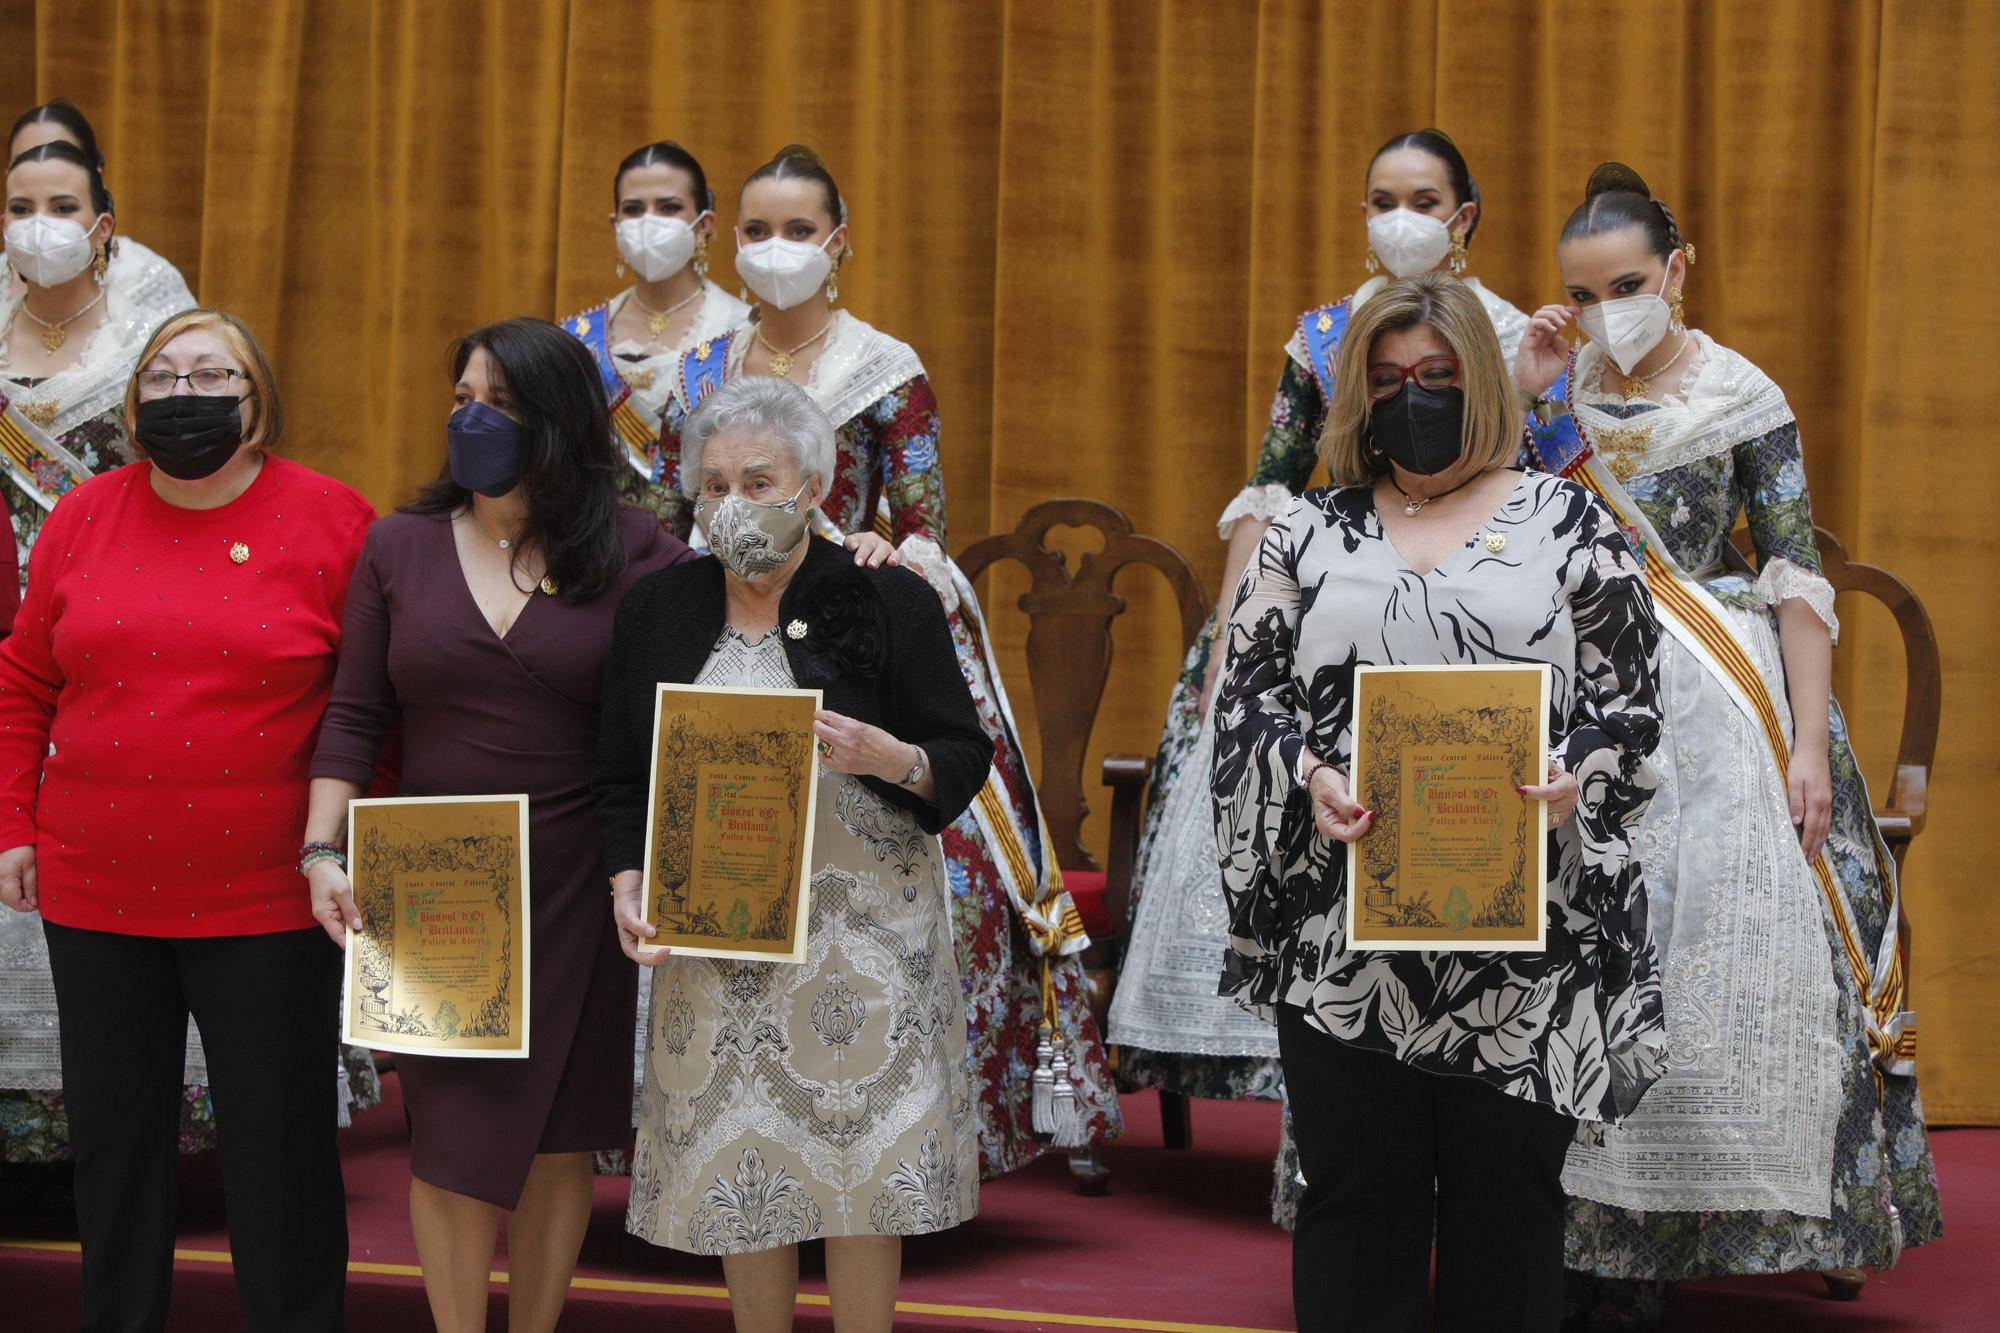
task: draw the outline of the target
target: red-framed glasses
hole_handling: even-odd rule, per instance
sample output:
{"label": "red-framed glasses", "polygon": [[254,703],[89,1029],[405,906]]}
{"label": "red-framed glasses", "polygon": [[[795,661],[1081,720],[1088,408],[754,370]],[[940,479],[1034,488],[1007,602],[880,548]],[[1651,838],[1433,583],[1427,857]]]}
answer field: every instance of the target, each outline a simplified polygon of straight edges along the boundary
{"label": "red-framed glasses", "polygon": [[1401,392],[1405,383],[1413,381],[1427,389],[1435,391],[1455,385],[1459,380],[1460,362],[1456,356],[1434,354],[1407,366],[1389,362],[1372,363],[1367,370],[1367,389],[1370,400],[1380,401],[1395,397]]}

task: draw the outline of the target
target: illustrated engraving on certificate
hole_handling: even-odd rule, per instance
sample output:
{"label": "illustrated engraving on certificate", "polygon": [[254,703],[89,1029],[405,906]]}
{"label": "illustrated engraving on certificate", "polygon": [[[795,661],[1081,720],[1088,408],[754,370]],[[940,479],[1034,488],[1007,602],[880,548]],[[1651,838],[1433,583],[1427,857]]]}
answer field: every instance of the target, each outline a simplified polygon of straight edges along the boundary
{"label": "illustrated engraving on certificate", "polygon": [[1545,846],[1542,805],[1519,794],[1517,786],[1542,781],[1546,750],[1548,673],[1546,668],[1501,666],[1461,668],[1359,668],[1356,682],[1355,799],[1378,814],[1368,833],[1349,850],[1350,940],[1352,947],[1486,950],[1537,949],[1543,946]]}
{"label": "illustrated engraving on certificate", "polygon": [[644,883],[645,919],[660,931],[647,945],[708,956],[802,962],[817,765],[812,747],[811,720],[820,703],[819,691],[661,685],[657,699]]}
{"label": "illustrated engraving on certificate", "polygon": [[404,1053],[525,1057],[528,1053],[527,833],[525,796],[353,801],[350,810],[350,863],[357,910],[362,919],[350,947],[342,1037],[351,1043]]}

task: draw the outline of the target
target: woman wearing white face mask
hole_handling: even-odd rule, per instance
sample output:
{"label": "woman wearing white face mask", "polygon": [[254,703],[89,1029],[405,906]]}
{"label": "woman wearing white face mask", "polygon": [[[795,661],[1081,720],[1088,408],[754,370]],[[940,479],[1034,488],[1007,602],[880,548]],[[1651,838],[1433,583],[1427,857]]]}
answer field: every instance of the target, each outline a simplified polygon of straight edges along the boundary
{"label": "woman wearing white face mask", "polygon": [[[964,677],[994,748],[995,768],[978,806],[947,829],[942,837],[954,888],[954,920],[969,1012],[971,1057],[979,1086],[983,1167],[989,1178],[1034,1160],[1048,1138],[1061,1148],[1083,1149],[1116,1135],[1121,1125],[1104,1046],[1083,999],[1079,953],[1087,942],[1056,866],[1040,854],[1033,788],[972,589],[946,553],[938,406],[917,351],[836,307],[840,272],[852,258],[847,210],[831,173],[811,149],[792,145],[749,176],[739,199],[736,268],[760,305],[753,324],[687,354],[667,404],[660,443],[669,493],[657,501],[675,532],[691,535],[696,519],[681,491],[681,432],[692,404],[738,376],[767,374],[799,383],[834,423],[836,459],[814,519],[824,534],[878,532],[894,542],[901,562],[924,577],[943,600]],[[1100,1169],[1086,1152],[1073,1161],[1080,1173],[1093,1177]],[[1035,1069],[1044,1093],[1013,1070]]]}
{"label": "woman wearing white face mask", "polygon": [[[36,533],[60,496],[98,472],[133,461],[123,415],[124,390],[152,320],[102,281],[116,245],[110,195],[93,160],[73,145],[59,140],[26,151],[7,169],[4,235],[7,265],[23,284],[0,317],[0,395],[9,427],[25,441],[23,456],[5,458],[3,490],[12,515],[16,551],[23,574]],[[0,594],[9,622],[19,584],[8,578]]]}
{"label": "woman wearing white face mask", "polygon": [[[1433,271],[1463,275],[1481,213],[1480,194],[1460,151],[1442,130],[1425,129],[1392,137],[1371,158],[1362,205],[1369,238],[1368,271],[1374,275],[1347,298],[1304,312],[1289,343],[1266,434],[1253,475],[1219,517],[1218,534],[1229,543],[1216,613],[1192,647],[1171,699],[1154,775],[1153,794],[1134,875],[1132,931],[1111,1012],[1110,1037],[1120,1050],[1120,1075],[1130,1085],[1213,1099],[1275,1098],[1281,1095],[1275,1032],[1216,993],[1215,962],[1224,952],[1223,896],[1209,821],[1207,781],[1214,729],[1207,711],[1224,654],[1214,645],[1245,567],[1270,524],[1312,476],[1347,322],[1392,279]],[[1493,324],[1510,363],[1526,317],[1472,278],[1465,277]]]}
{"label": "woman wearing white face mask", "polygon": [[[892,1323],[903,1236],[946,1230],[972,1218],[978,1198],[978,1127],[966,1061],[966,1020],[948,919],[950,890],[937,834],[969,807],[984,784],[994,753],[957,666],[952,636],[935,595],[907,570],[858,568],[831,542],[811,535],[808,514],[825,500],[839,463],[831,421],[797,385],[753,375],[711,393],[686,427],[683,487],[711,540],[711,556],[641,578],[617,611],[605,673],[595,795],[618,932],[628,957],[654,971],[652,1020],[627,1229],[655,1244],[722,1258],[737,1329],[749,1333],[792,1328],[800,1243],[825,1238],[827,1283],[837,1328],[886,1331]],[[658,682],[823,691],[814,725],[820,768],[806,962],[799,966],[677,957],[651,946],[640,912],[652,711]]]}
{"label": "woman wearing white face mask", "polygon": [[[161,254],[142,244],[122,228],[112,249],[104,283],[155,324],[164,317],[195,306],[193,295],[179,270]],[[76,105],[59,97],[30,109],[13,122],[6,159],[11,161],[35,147],[57,140],[74,145],[103,173],[105,163],[92,125]],[[9,290],[10,297],[20,295],[21,280],[16,276]]]}
{"label": "woman wearing white face mask", "polygon": [[564,319],[561,324],[588,347],[597,362],[613,425],[633,474],[627,492],[644,503],[663,479],[657,447],[663,408],[684,351],[745,323],[749,307],[708,279],[709,252],[714,233],[714,200],[701,165],[683,146],[664,140],[637,149],[620,162],[614,178],[614,210],[610,217],[619,258],[618,273],[633,272],[635,283],[603,303]]}
{"label": "woman wearing white face mask", "polygon": [[[1564,1181],[1572,1202],[1567,1263],[1582,1273],[1653,1284],[1604,1284],[1595,1296],[1641,1318],[1664,1315],[1664,1281],[1710,1275],[1883,1266],[1940,1233],[1937,1193],[1912,1062],[1914,1039],[1896,947],[1897,883],[1829,683],[1834,594],[1820,572],[1797,424],[1780,388],[1751,363],[1681,320],[1692,253],[1670,212],[1629,167],[1602,165],[1563,231],[1558,253],[1569,302],[1537,310],[1514,365],[1517,386],[1544,396],[1529,424],[1540,465],[1592,485],[1637,536],[1665,623],[1661,782],[1639,839],[1663,960],[1673,1064],[1633,1117],[1598,1145],[1573,1148]],[[1738,513],[1746,515],[1761,569],[1754,579],[1727,572],[1723,560]],[[1591,340],[1572,353],[1560,335],[1574,320]]]}

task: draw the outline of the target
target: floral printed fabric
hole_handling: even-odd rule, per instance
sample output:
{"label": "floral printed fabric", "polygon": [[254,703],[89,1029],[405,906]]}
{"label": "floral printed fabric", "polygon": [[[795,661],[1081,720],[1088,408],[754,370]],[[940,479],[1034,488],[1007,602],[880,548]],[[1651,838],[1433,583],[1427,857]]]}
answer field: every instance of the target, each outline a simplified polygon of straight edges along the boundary
{"label": "floral printed fabric", "polygon": [[[1827,964],[1839,981],[1839,1038],[1844,1050],[1841,1114],[1835,1134],[1831,1218],[1815,1218],[1782,1211],[1639,1212],[1581,1200],[1571,1202],[1566,1261],[1572,1268],[1618,1279],[1671,1279],[1892,1264],[1901,1248],[1929,1242],[1943,1233],[1937,1186],[1915,1078],[1877,1074],[1868,1058],[1856,985],[1829,914],[1822,909]],[[1626,485],[1678,562],[1725,605],[1770,612],[1750,579],[1719,570],[1739,512],[1747,522],[1762,567],[1785,561],[1816,576],[1821,570],[1797,425],[1790,421],[1719,452],[1633,477]],[[1874,845],[1873,815],[1838,702],[1829,705],[1829,758],[1834,797],[1828,859],[1870,958],[1888,923],[1882,873],[1869,851]],[[1598,399],[1593,406],[1615,415],[1639,417],[1655,409],[1648,403],[1621,404]]]}
{"label": "floral printed fabric", "polygon": [[[1509,1093],[1585,1120],[1613,1121],[1627,1113],[1661,1070],[1664,1021],[1643,883],[1630,858],[1630,834],[1645,806],[1658,721],[1655,700],[1659,628],[1635,558],[1606,511],[1580,487],[1553,477],[1523,477],[1491,521],[1429,575],[1408,570],[1383,532],[1369,487],[1314,491],[1296,501],[1259,547],[1232,612],[1213,778],[1217,837],[1232,923],[1223,985],[1247,1005],[1295,1004],[1330,1035],[1432,1072],[1483,1078]],[[1550,731],[1584,791],[1575,817],[1550,836],[1548,948],[1540,954],[1349,952],[1344,945],[1345,862],[1313,828],[1306,799],[1293,776],[1302,749],[1345,768],[1351,757],[1353,680],[1357,664],[1542,662],[1554,669]],[[1483,538],[1510,537],[1496,553]]]}

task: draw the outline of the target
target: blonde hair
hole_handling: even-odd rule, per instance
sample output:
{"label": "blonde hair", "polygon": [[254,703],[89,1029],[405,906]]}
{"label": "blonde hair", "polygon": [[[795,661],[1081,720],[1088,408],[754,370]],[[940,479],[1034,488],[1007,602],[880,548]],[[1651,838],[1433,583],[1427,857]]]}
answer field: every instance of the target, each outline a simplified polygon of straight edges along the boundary
{"label": "blonde hair", "polygon": [[1519,454],[1521,422],[1513,386],[1491,321],[1475,292],[1458,280],[1443,274],[1427,273],[1390,282],[1355,313],[1344,333],[1331,403],[1319,443],[1319,454],[1336,486],[1364,485],[1388,470],[1389,462],[1369,445],[1372,403],[1367,390],[1367,369],[1377,342],[1383,334],[1419,326],[1434,328],[1459,361],[1459,386],[1465,399],[1461,452],[1485,471],[1506,465]]}
{"label": "blonde hair", "polygon": [[277,443],[282,434],[283,414],[275,378],[265,354],[254,335],[238,317],[223,311],[196,307],[169,316],[153,331],[136,361],[124,401],[125,420],[135,448],[144,453],[144,445],[131,430],[138,407],[138,375],[165,346],[183,333],[198,330],[213,330],[246,373],[252,390],[247,399],[255,405],[254,419],[247,423],[242,447],[263,450]]}

